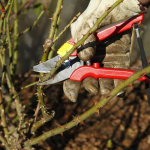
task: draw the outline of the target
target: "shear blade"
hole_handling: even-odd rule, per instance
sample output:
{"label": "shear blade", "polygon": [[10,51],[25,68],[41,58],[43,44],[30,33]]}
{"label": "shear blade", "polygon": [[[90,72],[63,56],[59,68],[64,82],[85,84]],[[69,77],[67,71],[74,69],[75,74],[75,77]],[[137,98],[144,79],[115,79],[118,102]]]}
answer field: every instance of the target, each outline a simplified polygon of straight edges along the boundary
{"label": "shear blade", "polygon": [[72,65],[69,67],[61,71],[52,78],[51,79],[44,82],[39,83],[36,85],[47,85],[57,83],[67,79],[70,78],[70,77],[74,70],[78,68],[79,67],[83,66],[83,62],[81,61],[82,62],[77,62]]}
{"label": "shear blade", "polygon": [[47,61],[37,65],[33,66],[31,69],[36,72],[46,73],[50,72],[52,68],[57,64],[55,63],[61,59],[61,56],[58,55],[53,58],[49,60],[47,60]]}

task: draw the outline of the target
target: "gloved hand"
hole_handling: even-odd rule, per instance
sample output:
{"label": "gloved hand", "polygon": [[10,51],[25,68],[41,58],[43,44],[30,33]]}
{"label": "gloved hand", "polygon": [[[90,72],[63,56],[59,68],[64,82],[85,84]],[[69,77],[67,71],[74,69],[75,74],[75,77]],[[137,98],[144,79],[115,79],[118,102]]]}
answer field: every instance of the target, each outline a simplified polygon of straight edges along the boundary
{"label": "gloved hand", "polygon": [[[130,39],[131,31],[127,31],[109,38],[95,48],[92,44],[90,47],[86,48],[78,53],[78,56],[81,60],[86,61],[90,60],[94,56],[95,52],[99,54],[92,59],[97,60],[94,62],[98,62],[105,67],[114,68],[121,68],[128,69],[130,65],[130,53],[129,53],[131,37]],[[97,20],[112,4],[116,2],[116,0],[108,0],[110,1],[102,0],[91,0],[87,8],[79,18],[71,26],[71,30],[72,36],[75,42],[75,43],[79,41],[93,26]],[[136,15],[142,12],[142,13],[146,13],[148,8],[150,4],[150,0],[124,0],[121,4],[114,9],[102,22],[99,26],[101,27],[120,20]],[[95,78],[88,77],[83,80],[83,85],[87,91],[97,95],[99,87],[100,84],[100,91],[102,95],[108,94],[113,88],[122,82],[122,80],[113,79],[99,79],[99,85],[98,84],[98,80],[94,79]],[[81,82],[72,81],[70,80],[66,80],[63,84],[64,93],[72,102],[76,102],[81,83]],[[90,35],[86,41],[83,44],[92,43],[97,40],[96,39],[94,35]],[[125,94],[125,89],[119,93],[118,92],[118,96],[123,97]]]}

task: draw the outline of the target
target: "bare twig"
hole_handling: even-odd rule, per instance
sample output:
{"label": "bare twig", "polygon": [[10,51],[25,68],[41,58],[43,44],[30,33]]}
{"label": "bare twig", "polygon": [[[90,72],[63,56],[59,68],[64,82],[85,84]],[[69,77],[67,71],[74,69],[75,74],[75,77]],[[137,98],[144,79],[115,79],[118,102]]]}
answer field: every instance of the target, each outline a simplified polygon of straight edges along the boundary
{"label": "bare twig", "polygon": [[41,17],[43,15],[44,11],[42,11],[37,18],[33,24],[33,25],[27,28],[23,31],[21,33],[13,35],[11,38],[15,38],[13,39],[17,38],[22,35],[34,28],[36,25],[37,27],[37,23]]}
{"label": "bare twig", "polygon": [[53,43],[55,43],[60,37],[60,36],[64,35],[63,34],[70,26],[81,14],[82,13],[78,13],[69,23],[59,34],[55,39],[54,37]]}
{"label": "bare twig", "polygon": [[1,12],[5,12],[5,9],[1,1],[0,2]]}
{"label": "bare twig", "polygon": [[13,75],[13,61],[12,63],[13,57],[12,46],[10,36],[9,22],[10,13],[11,13],[14,1],[15,0],[12,0],[9,8],[8,13],[6,17],[6,22],[7,32],[8,46],[9,50],[9,54],[10,62],[9,61],[10,65],[9,64],[10,68],[10,73],[13,78],[14,73]]}
{"label": "bare twig", "polygon": [[11,150],[11,149],[6,140],[2,135],[0,132],[0,140],[2,143],[2,144],[6,149],[7,150]]}
{"label": "bare twig", "polygon": [[[12,71],[15,76],[17,64],[18,52],[18,38],[15,38],[14,41],[14,45],[13,58],[12,62],[13,66],[13,70]],[[14,22],[14,35],[17,35],[18,33],[18,18],[16,18]],[[14,1],[14,13],[17,13],[18,11],[18,1]]]}
{"label": "bare twig", "polygon": [[40,108],[39,104],[38,104],[34,114],[34,118],[35,117],[34,119],[35,123],[40,109]]}
{"label": "bare twig", "polygon": [[31,133],[34,134],[36,130],[46,123],[47,122],[51,120],[55,115],[55,113],[56,112],[52,111],[49,116],[50,117],[40,119],[40,120],[34,123],[31,129]]}
{"label": "bare twig", "polygon": [[20,15],[23,11],[29,7],[34,3],[37,1],[35,0],[31,0],[27,2],[26,2],[22,8],[16,13],[11,16],[10,18],[13,18]]}
{"label": "bare twig", "polygon": [[6,119],[4,108],[2,95],[1,88],[0,89],[0,108],[1,120],[1,124],[3,128],[5,135],[9,134],[8,133],[8,129]]}
{"label": "bare twig", "polygon": [[2,32],[3,21],[5,17],[7,11],[10,5],[11,0],[9,0],[7,3],[6,8],[5,6],[5,11],[3,11],[0,18],[1,18],[0,25],[0,37],[1,35],[3,31]]}
{"label": "bare twig", "polygon": [[[54,37],[55,33],[55,31],[58,19],[60,13],[62,8],[63,0],[58,0],[56,8],[52,21],[50,30],[48,39],[46,39],[44,44],[43,47],[44,47],[43,50],[43,55],[41,61],[41,62],[45,62],[48,58],[49,53],[51,49],[52,43],[51,43]],[[38,100],[42,113],[44,117],[45,118],[49,118],[49,115],[47,113],[47,109],[46,111],[43,95],[43,86],[38,86],[37,90],[38,96]],[[42,74],[39,75],[42,76]]]}

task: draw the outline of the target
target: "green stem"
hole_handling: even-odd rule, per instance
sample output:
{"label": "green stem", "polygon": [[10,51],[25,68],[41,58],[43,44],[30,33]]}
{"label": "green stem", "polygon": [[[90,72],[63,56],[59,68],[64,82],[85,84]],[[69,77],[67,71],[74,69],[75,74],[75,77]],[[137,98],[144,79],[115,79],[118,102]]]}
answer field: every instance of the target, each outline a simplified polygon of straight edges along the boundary
{"label": "green stem", "polygon": [[[16,39],[26,33],[32,29],[36,26],[37,26],[37,23],[43,14],[44,12],[43,10],[38,17],[33,24],[33,25],[27,28],[23,31],[19,33],[12,36],[11,39]],[[3,42],[0,43],[0,47],[1,46],[5,45],[8,41],[9,40],[5,38],[3,41]]]}
{"label": "green stem", "polygon": [[12,0],[9,8],[8,13],[6,17],[6,23],[7,33],[8,45],[9,51],[10,65],[10,73],[12,77],[14,76],[13,71],[13,62],[12,64],[13,58],[12,47],[10,35],[9,22],[10,13],[11,13],[14,1],[15,0]]}
{"label": "green stem", "polygon": [[66,124],[62,126],[60,126],[50,131],[46,132],[38,137],[25,142],[25,146],[34,145],[42,141],[43,141],[52,136],[65,132],[65,131],[70,129],[83,121],[96,112],[103,107],[114,97],[122,90],[136,80],[140,78],[144,75],[150,73],[150,65],[142,70],[135,73],[119,85],[108,94],[94,106],[90,109],[81,115],[74,118],[73,120]]}
{"label": "green stem", "polygon": [[[37,84],[39,82],[34,82],[30,84],[23,87],[22,86],[20,90],[23,90]],[[13,98],[16,99],[19,95],[21,93],[18,93],[14,95]]]}
{"label": "green stem", "polygon": [[37,23],[41,17],[44,13],[44,11],[42,11],[37,18],[33,24],[33,25],[25,29],[25,30],[18,34],[13,35],[11,38],[15,38],[13,39],[17,38],[22,35],[34,28],[36,25],[37,27]]}
{"label": "green stem", "polygon": [[[18,52],[18,38],[15,38],[14,41],[14,45],[13,60],[12,64],[13,62],[13,73],[15,76],[17,64]],[[18,33],[18,19],[16,16],[14,23],[14,35],[17,35]],[[17,15],[18,9],[18,1],[14,1],[14,13],[16,13]]]}
{"label": "green stem", "polygon": [[[21,127],[22,128],[26,127],[27,129],[26,125],[33,123],[33,121],[35,120],[31,119],[27,122],[24,122]],[[16,128],[12,129],[12,130],[8,132],[8,135],[12,134],[13,132],[18,130],[18,128]]]}
{"label": "green stem", "polygon": [[0,140],[2,143],[2,144],[6,149],[7,150],[11,150],[11,149],[7,142],[5,138],[0,134]]}
{"label": "green stem", "polygon": [[57,26],[57,22],[62,8],[63,0],[58,0],[55,12],[53,16],[51,25],[49,33],[49,35],[48,39],[46,39],[44,46],[42,59],[41,62],[45,62],[48,58],[49,52],[51,51],[51,47],[52,45],[48,42],[52,42],[54,37],[56,28]]}
{"label": "green stem", "polygon": [[23,87],[21,87],[21,90],[25,89],[37,84],[39,82],[34,82],[30,84]]}
{"label": "green stem", "polygon": [[[18,95],[18,94],[15,89],[14,84],[10,81],[12,81],[11,76],[8,75],[7,68],[6,69],[6,78],[9,90],[10,93],[13,94],[14,94],[14,97],[16,105],[16,109],[19,120],[19,125],[18,129],[20,129],[24,120],[23,109],[22,105],[21,105],[19,97],[15,95]],[[3,62],[2,58],[1,60],[0,58],[1,62]]]}
{"label": "green stem", "polygon": [[47,108],[46,110],[43,94],[43,86],[38,86],[37,89],[37,93],[39,105],[42,112],[44,118],[49,118],[49,116],[47,112]]}
{"label": "green stem", "polygon": [[[2,95],[1,88],[0,86],[0,108],[1,120],[1,124],[3,128],[5,135],[9,134],[8,133],[8,127],[7,126],[5,113],[4,108]],[[7,138],[8,138],[8,137],[7,136]]]}
{"label": "green stem", "polygon": [[2,46],[2,52],[1,50],[0,58],[2,66],[2,77],[0,85],[2,85],[2,83],[3,83],[6,72],[6,62],[5,58],[6,60],[5,54],[5,50]]}
{"label": "green stem", "polygon": [[[51,46],[51,51],[49,52],[48,59],[51,59],[53,56],[53,54],[55,50],[56,41],[55,43],[53,42],[54,43],[52,47]],[[54,38],[56,38],[59,27],[60,21],[60,15],[59,15],[57,23],[55,30],[55,33]]]}
{"label": "green stem", "polygon": [[[5,136],[5,138],[6,138],[8,143],[10,144],[13,149],[15,146],[13,142],[12,140],[11,142],[10,136],[8,134],[9,130],[8,132],[8,128],[6,120],[5,112],[3,102],[2,93],[0,88],[0,107],[1,121],[2,123],[1,124],[3,128]],[[6,145],[7,147],[7,144]]]}
{"label": "green stem", "polygon": [[70,26],[81,14],[82,13],[78,13],[69,23],[59,34],[55,39],[54,37],[53,43],[55,43],[60,37],[60,36],[64,35],[63,34]]}
{"label": "green stem", "polygon": [[3,31],[2,30],[2,28],[4,19],[7,11],[10,5],[11,0],[9,0],[7,3],[6,8],[5,6],[5,11],[2,13],[0,19],[1,17],[0,24],[0,37]]}
{"label": "green stem", "polygon": [[49,33],[50,31],[49,36],[50,37],[48,38],[53,39],[55,34],[55,30],[57,27],[58,18],[59,18],[61,10],[62,10],[62,5],[64,0],[58,0],[56,8],[54,15],[52,19],[52,22],[51,27]]}
{"label": "green stem", "polygon": [[[50,30],[48,40],[47,38],[44,44],[43,53],[43,55],[41,61],[41,62],[45,62],[48,58],[49,53],[51,49],[51,46],[53,45],[50,44],[54,37],[55,33],[55,31],[58,19],[59,16],[62,8],[63,0],[58,0],[55,12],[53,16],[53,17]],[[43,86],[38,86],[37,91],[38,95],[38,99],[39,105],[41,109],[42,113],[44,117],[49,118],[49,115],[47,113],[47,108],[46,110],[43,96]],[[40,78],[42,75],[43,74],[40,74]]]}
{"label": "green stem", "polygon": [[39,128],[47,122],[51,120],[55,115],[55,111],[51,111],[51,115],[50,113],[49,117],[40,119],[40,120],[34,123],[31,129],[31,134],[34,134],[38,128]]}
{"label": "green stem", "polygon": [[[9,76],[8,75],[8,74],[6,66],[6,60],[4,47],[1,52],[0,59],[0,61],[2,65],[2,79],[0,85],[4,84],[3,83],[4,78]],[[10,79],[9,81],[7,80],[9,82],[7,82],[9,89],[9,100],[6,107],[5,108],[6,113],[8,113],[12,99],[13,93],[12,95],[11,86]]]}

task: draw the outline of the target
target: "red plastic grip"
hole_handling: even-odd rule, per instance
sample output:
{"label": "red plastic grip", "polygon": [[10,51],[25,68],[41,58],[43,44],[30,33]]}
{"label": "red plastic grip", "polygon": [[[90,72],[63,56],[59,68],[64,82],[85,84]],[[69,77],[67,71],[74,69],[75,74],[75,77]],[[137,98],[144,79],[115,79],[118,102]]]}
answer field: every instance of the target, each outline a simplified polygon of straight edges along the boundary
{"label": "red plastic grip", "polygon": [[[101,78],[118,79],[126,79],[130,77],[135,71],[125,69],[121,69],[107,68],[99,67],[99,63],[94,63],[93,66],[83,66],[78,68],[71,74],[70,79],[70,80],[77,81],[81,81],[85,78],[88,77],[92,77],[96,79]],[[149,84],[150,84],[150,79],[149,79],[145,76],[142,77],[137,80],[143,81]]]}
{"label": "red plastic grip", "polygon": [[97,32],[96,35],[97,41],[100,41],[105,39],[109,37],[117,34],[130,29],[133,27],[133,24],[138,22],[138,24],[142,24],[141,23],[144,18],[144,14],[141,14],[139,15],[135,17],[135,16],[122,21],[117,22],[119,23],[114,23],[114,25],[111,24],[107,26],[110,26],[106,28],[107,27],[103,27],[106,29],[100,28],[101,31]]}
{"label": "red plastic grip", "polygon": [[[141,22],[144,18],[144,14],[139,14],[141,15],[135,16],[127,19],[121,20],[123,21],[116,22],[112,24],[105,26],[99,29],[98,32],[95,33],[95,35],[97,40],[98,41],[96,42],[101,41],[109,37],[117,34],[130,29],[132,28],[134,23],[139,22],[137,23],[141,24]],[[72,38],[68,41],[68,43],[73,45],[75,44]],[[70,56],[77,56],[77,52],[76,51]]]}

